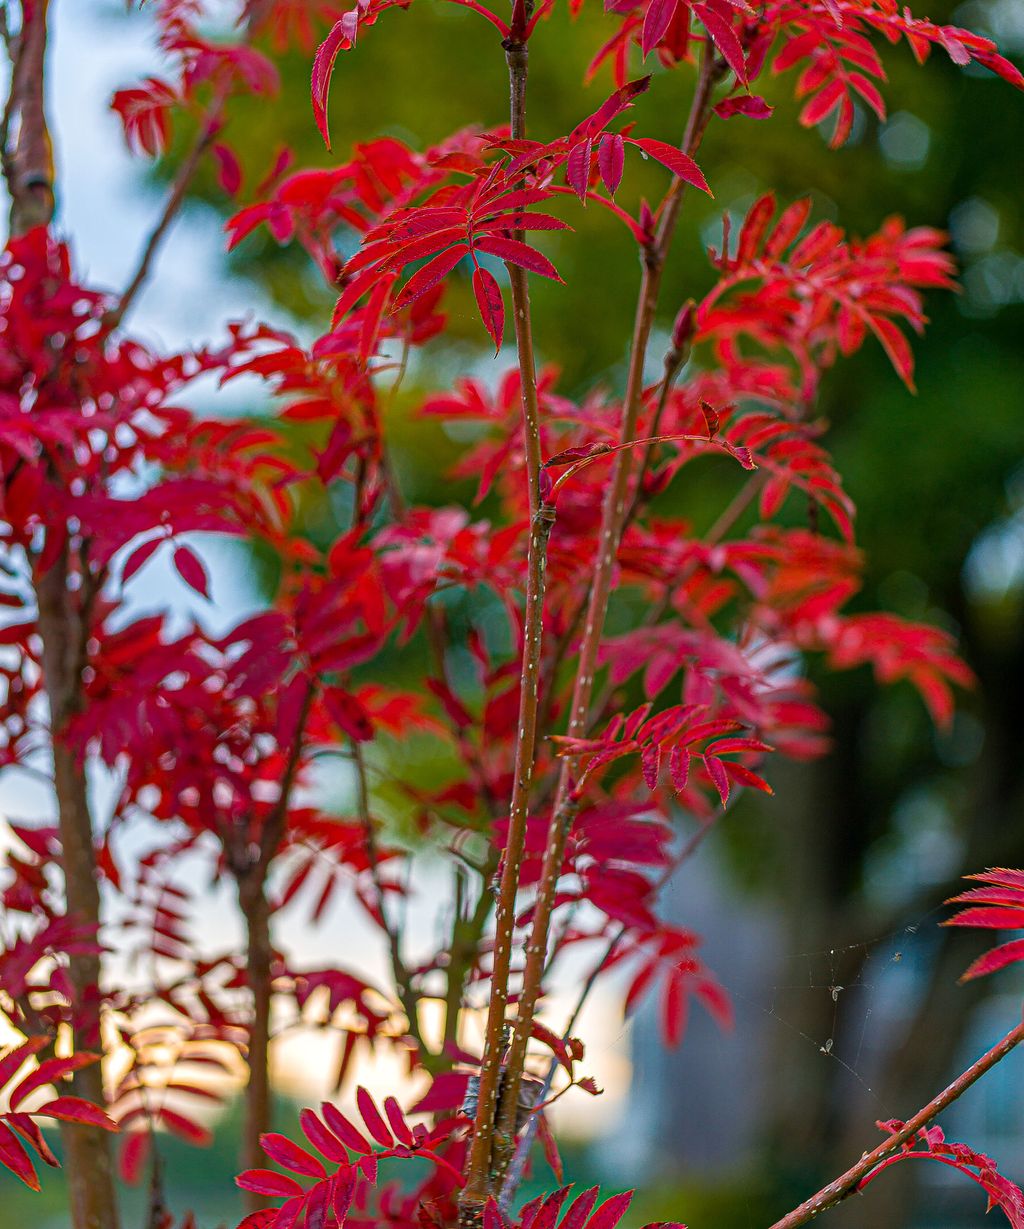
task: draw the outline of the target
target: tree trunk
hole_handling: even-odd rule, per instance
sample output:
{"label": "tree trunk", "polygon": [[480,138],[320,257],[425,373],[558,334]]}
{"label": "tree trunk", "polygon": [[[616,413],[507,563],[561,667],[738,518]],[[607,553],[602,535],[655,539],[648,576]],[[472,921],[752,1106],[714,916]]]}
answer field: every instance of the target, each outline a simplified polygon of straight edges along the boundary
{"label": "tree trunk", "polygon": [[[80,708],[81,698],[77,658],[81,629],[69,590],[67,557],[64,552],[37,582],[38,624],[43,643],[43,678],[50,703],[55,785],[68,914],[97,928],[100,920],[100,902],[85,770],[61,738],[68,719]],[[107,1133],[92,1126],[62,1124],[73,1229],[117,1229],[119,1222],[112,1174],[111,1147]],[[98,954],[71,955],[69,971],[78,996],[75,1047],[102,1052],[99,988],[101,963]],[[72,1093],[101,1106],[105,1103],[100,1063],[75,1072],[72,1079]]]}
{"label": "tree trunk", "polygon": [[[252,997],[252,1015],[250,1028],[248,1057],[249,1081],[246,1089],[242,1152],[242,1163],[245,1168],[263,1167],[265,1160],[260,1143],[260,1136],[271,1128],[271,1099],[269,1061],[272,950],[270,927],[270,909],[265,889],[265,877],[256,869],[239,881],[239,903],[245,919],[247,931],[247,977]],[[266,1206],[266,1200],[250,1192],[247,1196],[247,1205],[250,1211]]]}

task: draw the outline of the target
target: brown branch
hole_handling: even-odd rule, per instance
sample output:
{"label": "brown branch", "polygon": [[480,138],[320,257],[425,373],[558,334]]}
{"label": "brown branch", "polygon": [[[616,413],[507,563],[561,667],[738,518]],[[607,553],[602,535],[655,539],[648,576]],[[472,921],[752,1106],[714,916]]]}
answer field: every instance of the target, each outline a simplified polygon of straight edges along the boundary
{"label": "brown branch", "polygon": [[[501,1057],[504,1046],[505,1016],[514,932],[519,874],[525,843],[527,813],[534,768],[547,542],[554,519],[554,510],[542,504],[532,521],[528,557],[528,581],[520,704],[508,839],[502,855],[503,863],[495,920],[496,931],[490,999],[476,1121],[462,1208],[470,1213],[481,1206],[487,1195]],[[464,1224],[476,1223],[471,1217]]]}
{"label": "brown branch", "polygon": [[[495,938],[483,1056],[473,1137],[467,1167],[467,1184],[460,1203],[460,1226],[479,1224],[484,1203],[491,1189],[492,1159],[499,1108],[498,1094],[506,1029],[506,1014],[520,870],[525,844],[527,815],[534,775],[548,539],[555,519],[554,509],[542,502],[540,493],[541,459],[539,406],[527,275],[524,269],[509,265],[521,390],[527,482],[531,518],[527,560],[527,583],[519,709],[508,837],[502,855],[502,871],[495,916]],[[526,90],[529,51],[525,42],[508,40],[505,45],[510,85],[511,132],[514,139],[521,139],[526,133]]]}
{"label": "brown branch", "polygon": [[[242,1168],[258,1168],[264,1163],[260,1137],[270,1129],[272,1113],[269,1062],[269,1048],[271,1025],[273,951],[270,924],[270,907],[264,880],[251,871],[247,877],[238,880],[239,905],[246,924],[246,959],[247,981],[252,1000],[252,1016],[249,1028],[247,1062],[249,1077],[246,1087],[242,1147]],[[247,1211],[254,1211],[267,1205],[267,1200],[247,1192],[245,1196]]]}
{"label": "brown branch", "polygon": [[144,245],[136,271],[115,305],[104,317],[104,325],[108,331],[113,331],[121,322],[149,278],[156,257],[172,225],[184,204],[189,188],[205,153],[222,125],[228,90],[226,85],[220,89],[212,102],[195,139],[173,181],[162,210]]}
{"label": "brown branch", "polygon": [[[69,586],[69,564],[66,548],[36,582],[39,632],[43,642],[43,678],[49,701],[55,788],[68,913],[85,924],[100,925],[100,902],[92,823],[84,768],[64,739],[65,725],[82,707],[81,675],[75,673],[80,614]],[[87,1126],[68,1124],[61,1129],[67,1152],[67,1171],[72,1220],[75,1229],[117,1229],[118,1217],[107,1134]],[[69,971],[78,996],[76,1043],[84,1049],[102,1048],[99,992],[101,965],[98,954],[80,954],[69,957]],[[102,1107],[105,1100],[100,1063],[77,1071],[72,1078],[72,1093]]]}
{"label": "brown branch", "polygon": [[[688,337],[682,345],[673,344],[666,353],[663,364],[663,375],[659,387],[655,410],[647,430],[649,438],[638,466],[634,494],[623,521],[622,533],[632,523],[644,501],[643,483],[644,477],[649,469],[659,434],[661,422],[677,377],[688,359],[690,351],[690,340]],[[693,303],[691,299],[689,305],[692,311]]]}
{"label": "brown branch", "polygon": [[[245,1168],[259,1167],[264,1163],[260,1137],[271,1127],[272,1101],[270,1077],[270,1047],[274,957],[270,924],[271,910],[265,884],[271,864],[285,834],[291,796],[302,759],[306,726],[312,705],[315,689],[311,682],[306,689],[298,717],[295,734],[282,775],[279,795],[261,826],[255,860],[251,856],[247,830],[228,843],[229,861],[236,878],[239,906],[245,920],[247,984],[253,1001],[247,1060],[249,1079],[246,1089],[241,1162]],[[247,1207],[251,1212],[266,1205],[266,1200],[254,1195],[246,1195]]]}
{"label": "brown branch", "polygon": [[22,27],[14,44],[15,50],[12,66],[10,94],[3,121],[5,138],[15,115],[18,120],[17,145],[9,159],[5,151],[4,168],[11,198],[10,229],[12,235],[19,235],[37,226],[50,224],[54,211],[54,168],[51,141],[45,113],[44,83],[49,0],[36,0],[31,4],[24,4]]}
{"label": "brown branch", "polygon": [[[53,767],[67,911],[79,921],[99,928],[100,903],[92,821],[84,768],[64,738],[65,726],[83,707],[80,649],[89,612],[70,589],[71,562],[66,544],[46,572],[34,577],[38,630],[43,643],[43,683],[49,703]],[[10,233],[17,236],[36,226],[50,224],[54,209],[54,165],[45,109],[45,65],[49,0],[24,5],[22,28],[16,40],[4,38],[13,55],[11,85],[2,120],[2,167],[11,196]],[[73,1229],[117,1229],[119,1219],[112,1175],[111,1150],[106,1133],[80,1124],[61,1124]],[[101,965],[98,954],[76,954],[69,957],[69,973],[76,992],[75,1045],[83,1049],[102,1050],[100,993]],[[101,1064],[94,1064],[73,1074],[72,1093],[102,1107],[105,1102]],[[7,146],[13,118],[18,117],[18,142],[12,154]]]}
{"label": "brown branch", "polygon": [[[530,1118],[524,1131],[517,1141],[513,1157],[505,1174],[499,1202],[502,1210],[507,1210],[524,1175],[529,1156],[539,1125],[539,1117],[535,1112]],[[619,944],[630,928],[623,922],[616,931],[585,981],[573,1010],[563,1030],[562,1041],[567,1044],[579,1017],[599,977]],[[694,855],[714,824],[710,822],[699,826],[677,856],[653,884],[653,893],[659,893],[679,868]],[[558,1058],[552,1058],[537,1099],[538,1103],[543,1103],[549,1092],[560,1064]]]}
{"label": "brown branch", "polygon": [[958,1098],[1024,1040],[1024,1022],[1021,1022],[918,1112],[900,1129],[869,1153],[865,1154],[848,1170],[772,1225],[770,1229],[795,1229],[810,1222],[822,1212],[834,1206],[855,1192],[860,1183],[879,1164],[895,1152],[903,1143],[913,1140],[917,1133]]}
{"label": "brown branch", "polygon": [[[498,1159],[497,1170],[502,1170],[511,1157],[514,1135],[514,1117],[531,1031],[545,967],[548,935],[563,860],[566,838],[580,803],[573,797],[572,782],[576,767],[572,760],[567,760],[561,773],[550,823],[542,872],[526,953],[523,986],[518,1005],[516,1025],[508,1055],[502,1115],[497,1129],[504,1141],[505,1155]],[[612,476],[604,499],[595,574],[590,593],[568,724],[569,737],[580,737],[587,726],[601,642],[632,475],[632,454],[628,447],[617,454]],[[648,345],[654,322],[664,267],[683,197],[684,182],[676,177],[661,203],[655,236],[643,252],[643,271],[635,320],[619,442],[629,445],[635,438],[643,397],[643,378]],[[705,48],[681,148],[690,156],[696,152],[710,116],[711,97],[723,71],[714,54]]]}

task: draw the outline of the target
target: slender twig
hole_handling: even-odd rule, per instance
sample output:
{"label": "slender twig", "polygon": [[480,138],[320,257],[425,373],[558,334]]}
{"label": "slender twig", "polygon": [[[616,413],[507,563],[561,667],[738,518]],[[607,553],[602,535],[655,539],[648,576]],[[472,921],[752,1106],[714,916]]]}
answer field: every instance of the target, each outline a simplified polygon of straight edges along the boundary
{"label": "slender twig", "polygon": [[700,435],[693,433],[675,433],[671,434],[655,434],[614,445],[601,446],[590,455],[576,462],[561,475],[552,486],[549,498],[554,500],[565,483],[575,477],[579,472],[604,458],[641,446],[646,446],[645,456],[649,456],[651,448],[658,443],[675,442],[685,442],[711,445],[731,455],[735,455],[735,449],[726,441],[707,435]]}
{"label": "slender twig", "polygon": [[392,974],[398,995],[407,1018],[410,1034],[417,1044],[421,1059],[429,1061],[431,1053],[423,1038],[418,1015],[418,999],[409,970],[402,957],[400,932],[389,920],[386,909],[385,890],[374,824],[369,804],[369,793],[366,767],[361,745],[352,741],[352,756],[356,769],[357,810],[363,828],[367,858],[374,887],[379,921],[387,939]]}
{"label": "slender twig", "polygon": [[457,1044],[459,1016],[467,980],[476,962],[483,933],[494,904],[493,878],[499,868],[500,852],[492,846],[486,863],[477,869],[481,876],[481,889],[472,913],[462,920],[457,916],[453,926],[446,977],[446,1013],[443,1054],[447,1063],[453,1047]]}
{"label": "slender twig", "polygon": [[[527,944],[523,986],[518,1005],[516,1025],[508,1055],[499,1131],[506,1143],[505,1155],[498,1158],[498,1171],[512,1158],[509,1142],[514,1138],[515,1110],[546,960],[548,933],[563,861],[566,838],[579,805],[571,786],[577,767],[570,758],[563,766],[550,822],[541,878]],[[632,474],[632,456],[629,447],[618,453],[604,500],[596,563],[578,662],[568,728],[569,737],[580,737],[588,722],[601,641]],[[680,210],[685,184],[676,178],[660,204],[655,235],[643,252],[643,270],[633,334],[620,434],[622,445],[634,441],[642,403],[647,350],[654,322],[664,266]],[[681,147],[690,157],[696,152],[710,116],[711,97],[722,70],[715,56],[706,45]]]}
{"label": "slender twig", "polygon": [[1024,1040],[1024,1022],[1021,1022],[920,1110],[901,1128],[870,1152],[865,1154],[844,1173],[772,1225],[770,1229],[794,1229],[808,1223],[827,1209],[834,1206],[855,1192],[862,1181],[882,1162],[907,1142],[912,1141],[919,1131],[956,1100]]}
{"label": "slender twig", "polygon": [[165,200],[163,208],[146,241],[135,273],[115,305],[105,314],[104,325],[108,331],[113,331],[121,322],[149,278],[156,257],[170,229],[185,201],[189,187],[207,150],[223,123],[228,87],[224,86],[218,92],[211,104],[192,145],[180,166]]}
{"label": "slender twig", "polygon": [[[689,356],[690,350],[690,338],[679,344],[673,344],[666,353],[663,364],[663,375],[659,386],[655,409],[648,431],[649,439],[640,460],[633,497],[623,521],[623,533],[637,515],[643,502],[643,480],[650,467],[655,447],[659,439],[660,426],[673,387]],[[688,306],[692,312],[694,302],[690,300]]]}

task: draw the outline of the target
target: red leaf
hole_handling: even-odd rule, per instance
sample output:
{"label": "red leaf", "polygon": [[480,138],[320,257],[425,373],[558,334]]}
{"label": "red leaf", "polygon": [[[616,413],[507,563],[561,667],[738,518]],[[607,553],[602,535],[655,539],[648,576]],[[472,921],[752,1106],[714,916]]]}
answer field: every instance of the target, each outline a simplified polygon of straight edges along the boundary
{"label": "red leaf", "polygon": [[720,417],[718,413],[708,402],[701,400],[699,404],[705,423],[708,439],[714,439],[718,433],[720,426]]}
{"label": "red leaf", "polygon": [[332,1104],[326,1102],[321,1104],[321,1116],[332,1132],[350,1149],[360,1155],[372,1154],[373,1147],[357,1128]]}
{"label": "red leaf", "polygon": [[236,1177],[236,1185],[242,1189],[264,1195],[289,1197],[302,1194],[304,1190],[295,1179],[271,1170],[258,1168],[245,1171]]}
{"label": "red leaf", "polygon": [[564,1169],[555,1138],[552,1133],[544,1113],[540,1112],[538,1116],[538,1127],[537,1134],[540,1141],[545,1158],[552,1171],[556,1180],[560,1183],[564,1182]]}
{"label": "red leaf", "polygon": [[1017,939],[993,948],[973,962],[961,976],[960,980],[965,981],[996,972],[1013,963],[1024,961],[1024,939]]}
{"label": "red leaf", "polygon": [[260,1135],[260,1143],[266,1154],[284,1168],[296,1173],[314,1177],[324,1177],[326,1172],[322,1164],[314,1156],[286,1137],[278,1133],[271,1132]]}
{"label": "red leaf", "polygon": [[124,1135],[118,1165],[120,1176],[128,1185],[133,1185],[139,1181],[150,1149],[151,1135],[147,1129]]}
{"label": "red leaf", "polygon": [[674,973],[666,977],[661,1007],[661,1022],[664,1041],[667,1047],[678,1047],[684,1036],[687,1018],[687,1000],[682,977]]}
{"label": "red leaf", "polygon": [[587,1222],[586,1229],[614,1229],[625,1214],[632,1200],[634,1192],[630,1191],[612,1196],[601,1204]]}
{"label": "red leaf", "polygon": [[347,1166],[339,1169],[334,1178],[334,1189],[332,1203],[333,1210],[339,1225],[343,1225],[354,1198],[356,1190],[356,1168]]}
{"label": "red leaf", "polygon": [[[412,303],[443,280],[470,250],[466,243],[459,243],[434,257],[412,275],[397,296],[392,308],[392,312],[398,311]],[[483,246],[479,241],[477,246]]]}
{"label": "red leaf", "polygon": [[394,1097],[390,1096],[385,1099],[384,1108],[388,1122],[396,1138],[402,1143],[410,1147],[414,1145],[414,1139],[413,1134],[407,1122],[397,1101]]}
{"label": "red leaf", "polygon": [[234,196],[239,192],[242,182],[242,174],[239,162],[233,151],[222,143],[214,144],[213,151],[218,163],[218,178],[221,186],[227,195]]}
{"label": "red leaf", "polygon": [[688,776],[690,758],[690,754],[685,746],[678,744],[672,748],[669,763],[669,771],[670,779],[675,790],[679,793],[685,788]]}
{"label": "red leaf", "polygon": [[300,1124],[304,1133],[309,1141],[321,1154],[334,1163],[348,1163],[348,1152],[333,1132],[326,1127],[312,1110],[307,1108],[302,1110],[300,1117]]}
{"label": "red leaf", "polygon": [[837,107],[845,96],[845,84],[842,79],[837,78],[832,80],[819,91],[804,107],[799,118],[802,125],[809,127],[819,124],[833,110]]}
{"label": "red leaf", "polygon": [[165,1107],[160,1110],[160,1122],[181,1137],[196,1145],[204,1146],[211,1142],[212,1136],[209,1130],[178,1112]]}
{"label": "red leaf", "polygon": [[26,1096],[49,1083],[56,1083],[72,1073],[96,1062],[99,1056],[84,1052],[64,1058],[50,1058],[43,1062],[33,1071],[28,1073],[9,1093],[9,1100],[12,1109],[17,1109]]}
{"label": "red leaf", "polygon": [[504,305],[501,291],[495,277],[486,269],[478,265],[474,270],[472,278],[472,286],[481,318],[495,346],[496,353],[501,349],[504,327]]}
{"label": "red leaf", "polygon": [[371,1096],[365,1088],[361,1086],[356,1091],[357,1104],[364,1122],[371,1136],[379,1143],[386,1148],[393,1147],[395,1141],[392,1135]]}
{"label": "red leaf", "polygon": [[645,59],[661,40],[668,28],[676,11],[678,0],[651,0],[646,12],[642,28],[641,39],[642,56]]}
{"label": "red leaf", "polygon": [[598,148],[598,165],[601,177],[610,195],[614,195],[622,180],[624,161],[624,138],[618,133],[605,135]]}
{"label": "red leaf", "polygon": [[762,97],[751,95],[741,94],[723,100],[714,106],[713,110],[721,119],[727,119],[736,115],[741,115],[754,119],[767,119],[773,114],[773,108]]}
{"label": "red leaf", "polygon": [[697,982],[694,988],[694,993],[721,1029],[728,1031],[734,1027],[734,1019],[731,1000],[723,988],[715,982],[708,979],[704,979]]}
{"label": "red leaf", "polygon": [[573,188],[580,200],[585,202],[586,194],[588,189],[591,164],[593,141],[588,137],[573,146],[569,153],[566,165],[566,179],[569,186]]}
{"label": "red leaf", "polygon": [[337,21],[326,38],[317,49],[313,63],[311,81],[311,95],[315,121],[328,149],[331,148],[327,110],[330,83],[335,61],[339,52],[350,47],[352,43],[351,34],[352,26],[351,19],[346,15]]}
{"label": "red leaf", "polygon": [[747,75],[745,60],[742,45],[729,20],[718,12],[712,3],[692,4],[692,10],[705,26],[712,40],[741,83],[746,85]]}
{"label": "red leaf", "polygon": [[505,1223],[494,1197],[490,1195],[485,1204],[483,1216],[483,1229],[505,1229]]}
{"label": "red leaf", "polygon": [[122,583],[127,583],[141,568],[163,543],[166,539],[162,536],[148,540],[133,550],[126,560],[122,572]]}
{"label": "red leaf", "polygon": [[722,762],[713,756],[704,755],[702,758],[709,775],[720,797],[723,806],[727,803],[730,789],[729,780]]}
{"label": "red leaf", "polygon": [[552,263],[538,251],[530,246],[517,240],[496,236],[485,235],[477,236],[474,242],[475,248],[496,256],[509,263],[561,283],[562,280]]}
{"label": "red leaf", "polygon": [[26,1141],[32,1146],[46,1164],[55,1168],[60,1168],[60,1162],[50,1147],[40,1125],[27,1113],[12,1113],[3,1116],[6,1123]]}
{"label": "red leaf", "polygon": [[374,736],[374,728],[370,718],[364,707],[355,696],[339,687],[328,687],[323,690],[324,703],[329,715],[343,733],[356,742],[370,741]]}
{"label": "red leaf", "polygon": [[914,366],[913,352],[905,336],[896,324],[886,317],[868,315],[868,324],[880,341],[896,371],[911,392],[916,391],[913,378]]}
{"label": "red leaf", "polygon": [[40,1191],[39,1180],[31,1161],[25,1149],[12,1130],[4,1122],[0,1120],[0,1163],[34,1191]]}
{"label": "red leaf", "polygon": [[7,1052],[0,1060],[0,1090],[6,1085],[27,1060],[49,1044],[49,1039],[45,1036],[36,1036],[30,1038],[22,1044]]}
{"label": "red leaf", "polygon": [[655,159],[684,181],[711,195],[707,182],[695,161],[675,146],[656,139],[625,137],[626,141],[640,149],[645,155]]}
{"label": "red leaf", "polygon": [[641,765],[643,777],[648,788],[653,791],[657,788],[661,759],[661,747],[656,743],[651,743],[642,750],[641,757]]}
{"label": "red leaf", "polygon": [[173,563],[178,573],[188,586],[205,598],[209,598],[209,583],[207,574],[204,566],[198,557],[189,547],[183,545],[176,548],[173,555]]}
{"label": "red leaf", "polygon": [[118,1131],[117,1125],[102,1109],[90,1102],[78,1097],[69,1096],[56,1098],[31,1112],[35,1115],[54,1118],[65,1121],[90,1125],[111,1131]]}
{"label": "red leaf", "polygon": [[413,1106],[411,1112],[420,1113],[457,1109],[464,1101],[470,1075],[462,1072],[448,1072],[435,1075],[430,1088],[423,1098]]}
{"label": "red leaf", "polygon": [[595,1186],[583,1192],[573,1201],[559,1229],[581,1229],[598,1198],[600,1193],[599,1187]]}

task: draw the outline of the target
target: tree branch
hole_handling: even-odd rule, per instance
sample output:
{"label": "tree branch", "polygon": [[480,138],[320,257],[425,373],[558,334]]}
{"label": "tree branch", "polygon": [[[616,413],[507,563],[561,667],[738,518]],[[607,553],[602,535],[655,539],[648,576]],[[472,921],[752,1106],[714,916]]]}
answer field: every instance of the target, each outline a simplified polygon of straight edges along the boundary
{"label": "tree branch", "polygon": [[[507,1210],[524,1175],[529,1156],[539,1125],[539,1115],[533,1112],[516,1144],[515,1151],[504,1177],[499,1203],[503,1211]],[[629,926],[623,922],[612,936],[600,958],[591,971],[582,987],[575,1006],[563,1030],[562,1041],[567,1044],[579,1017],[599,977],[618,946],[629,930]],[[715,823],[709,822],[698,827],[677,856],[653,885],[654,892],[659,892],[669,881],[679,868],[694,855]],[[560,1065],[558,1058],[552,1058],[537,1099],[537,1104],[544,1104]]]}
{"label": "tree branch", "polygon": [[[259,1167],[264,1161],[259,1137],[271,1127],[272,1105],[269,1059],[273,981],[273,948],[270,924],[271,910],[266,890],[266,883],[271,863],[285,834],[291,795],[302,759],[305,731],[314,695],[313,683],[307,686],[299,712],[295,733],[282,776],[279,795],[261,826],[256,859],[251,858],[247,832],[228,853],[237,884],[239,906],[245,920],[247,981],[252,999],[252,1013],[247,1060],[249,1079],[245,1094],[245,1118],[243,1126],[242,1161],[245,1168]],[[266,1200],[251,1194],[246,1197],[248,1210],[254,1211],[266,1205]]]}
{"label": "tree branch", "polygon": [[[54,211],[54,167],[51,141],[46,118],[44,88],[49,0],[35,0],[23,5],[22,26],[16,40],[7,39],[7,45],[14,48],[10,92],[3,119],[4,151],[4,169],[11,198],[10,233],[17,236],[37,226],[50,224]],[[6,142],[12,120],[16,115],[18,119],[17,145],[12,155],[8,156]]]}
{"label": "tree branch", "polygon": [[[550,821],[543,867],[526,954],[523,988],[518,1005],[516,1025],[509,1052],[499,1131],[505,1141],[506,1155],[498,1161],[499,1172],[509,1162],[514,1134],[515,1109],[525,1064],[526,1053],[546,962],[547,942],[567,836],[579,805],[571,792],[576,765],[568,759],[563,766]],[[613,473],[604,500],[594,580],[591,587],[567,731],[570,737],[581,737],[588,721],[599,653],[632,474],[632,451],[627,447],[616,455]],[[655,236],[643,253],[643,270],[634,327],[620,435],[621,444],[630,444],[636,437],[638,420],[643,398],[643,380],[647,349],[654,322],[664,267],[683,197],[684,182],[676,177],[660,205]],[[722,70],[713,52],[705,48],[682,144],[683,151],[691,156],[696,152],[710,116],[710,101]]]}
{"label": "tree branch", "polygon": [[[555,517],[554,509],[541,501],[540,488],[541,464],[539,408],[527,274],[525,270],[509,265],[521,387],[528,493],[531,518],[527,562],[527,587],[523,634],[523,651],[512,798],[495,919],[495,941],[484,1049],[473,1135],[467,1169],[467,1183],[460,1205],[460,1226],[477,1225],[491,1185],[495,1129],[498,1124],[498,1094],[505,1037],[508,984],[515,927],[516,903],[535,760],[546,570],[547,545]],[[529,52],[525,42],[509,40],[505,43],[510,83],[512,139],[522,139],[526,130],[526,88]],[[506,1087],[501,1105],[509,1104]]]}
{"label": "tree branch", "polygon": [[[43,643],[43,683],[49,704],[53,768],[67,911],[75,919],[98,928],[101,920],[98,878],[86,776],[81,762],[63,738],[67,723],[83,706],[80,648],[84,641],[87,610],[71,591],[71,561],[66,543],[46,572],[33,577],[37,603],[37,627]],[[45,67],[49,0],[24,3],[22,27],[15,41],[5,33],[5,42],[13,54],[10,92],[2,119],[2,166],[11,196],[10,233],[15,236],[51,222],[54,209],[54,165],[45,109]],[[89,1126],[67,1123],[60,1127],[66,1155],[71,1221],[75,1229],[117,1229],[119,1221],[112,1176],[111,1151],[106,1133]],[[75,1045],[83,1048],[102,1049],[100,992],[101,962],[97,954],[79,954],[69,957],[69,972],[76,991]],[[72,1093],[102,1107],[105,1102],[101,1064],[96,1063],[74,1073],[71,1084]],[[6,146],[14,116],[18,119],[17,145],[12,154]]]}
{"label": "tree branch", "polygon": [[810,1222],[822,1212],[834,1206],[855,1192],[860,1183],[880,1163],[899,1149],[902,1144],[913,1139],[919,1131],[956,1100],[1024,1040],[1024,1021],[1022,1021],[918,1112],[900,1129],[872,1151],[863,1155],[857,1163],[802,1204],[772,1225],[770,1229],[795,1229]]}
{"label": "tree branch", "polygon": [[172,225],[184,204],[188,190],[204,155],[222,124],[229,87],[224,86],[218,92],[200,128],[198,135],[175,176],[161,212],[146,241],[135,273],[114,307],[105,315],[104,324],[108,331],[116,329],[147,282],[157,255]]}

